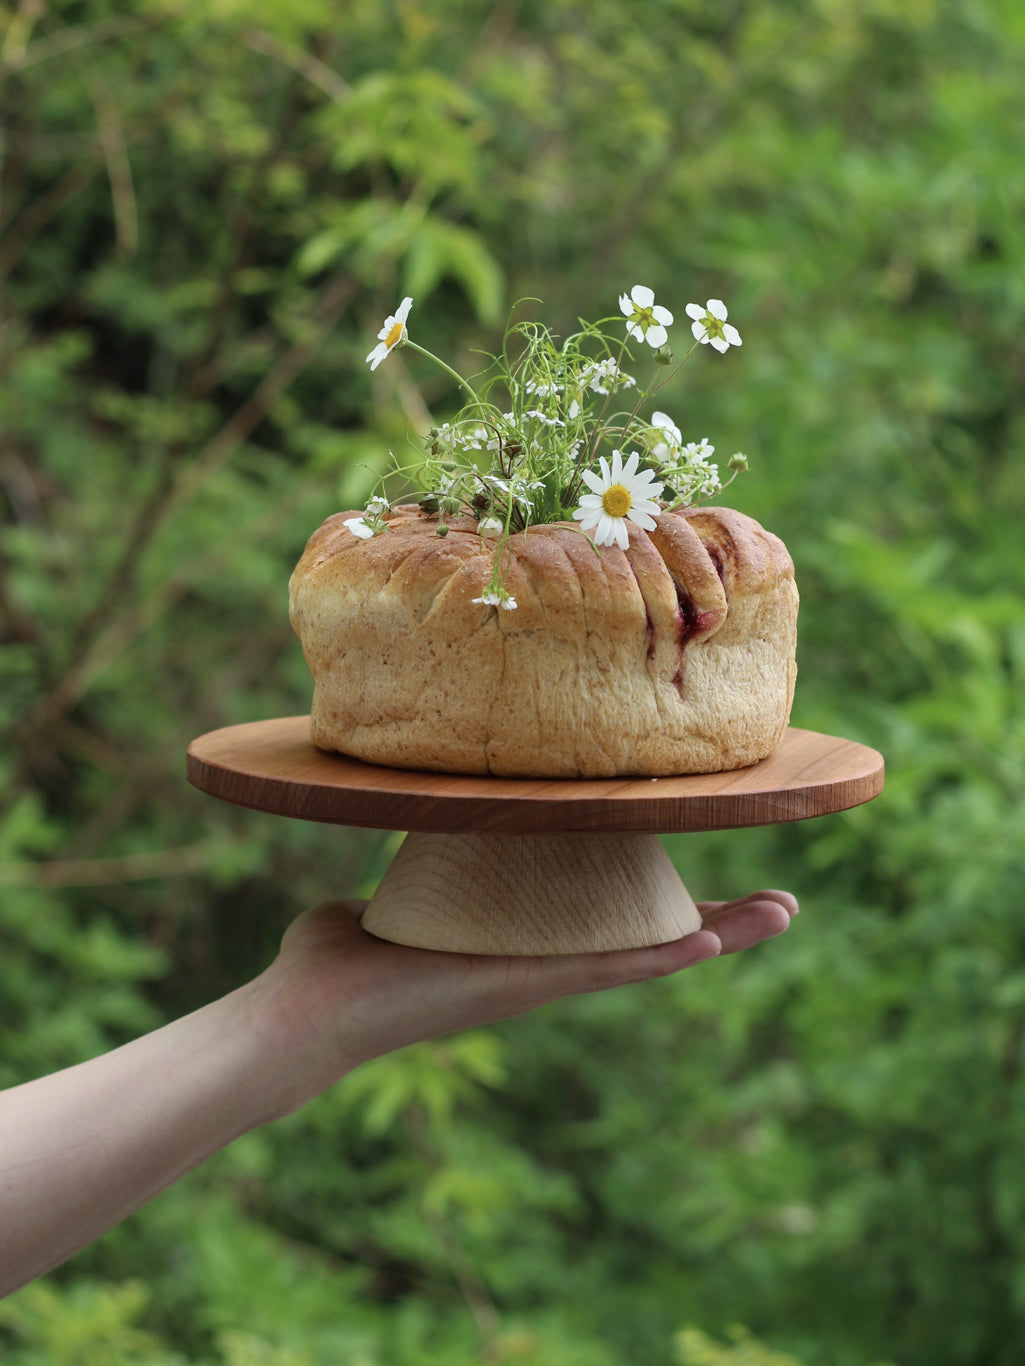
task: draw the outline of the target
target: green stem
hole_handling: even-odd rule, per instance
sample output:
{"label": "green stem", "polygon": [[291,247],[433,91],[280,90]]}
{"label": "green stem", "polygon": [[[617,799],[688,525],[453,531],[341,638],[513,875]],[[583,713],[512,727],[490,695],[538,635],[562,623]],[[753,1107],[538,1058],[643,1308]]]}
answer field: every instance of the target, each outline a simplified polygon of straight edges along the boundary
{"label": "green stem", "polygon": [[464,379],[446,363],[422,346],[408,338],[401,344],[411,348],[422,354],[431,360],[450,375],[470,396],[475,403],[479,402],[478,396],[466,380]]}
{"label": "green stem", "polygon": [[676,366],[670,371],[660,383],[654,384],[647,392],[647,396],[654,396],[662,388],[678,375],[683,366],[701,343],[695,339],[686,353]]}

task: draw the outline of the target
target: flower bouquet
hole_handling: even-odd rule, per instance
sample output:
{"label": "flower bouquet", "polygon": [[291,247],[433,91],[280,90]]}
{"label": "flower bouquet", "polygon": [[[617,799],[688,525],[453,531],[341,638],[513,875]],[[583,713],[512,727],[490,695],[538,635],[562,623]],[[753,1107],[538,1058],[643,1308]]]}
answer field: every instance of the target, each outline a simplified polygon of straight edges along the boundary
{"label": "flower bouquet", "polygon": [[[693,341],[678,363],[667,344],[674,315],[637,284],[619,297],[620,313],[559,339],[540,323],[519,322],[508,329],[500,352],[473,385],[409,336],[410,297],[387,319],[367,360],[373,370],[404,345],[424,354],[450,374],[467,400],[454,418],[427,432],[422,455],[391,470],[416,490],[416,500],[393,505],[380,486],[363,509],[331,516],[311,538],[290,582],[291,615],[315,680],[311,733],[316,744],[376,763],[441,771],[539,777],[596,777],[718,771],[749,764],[773,751],[786,726],[793,694],[797,598],[792,565],[783,543],[740,512],[703,505],[748,465],[744,454],[733,455],[724,482],[707,439],[686,442],[670,415],[647,406],[697,348],[708,345],[721,354],[743,343],[721,300],[687,304]],[[652,379],[638,384],[634,347],[654,362]]]}

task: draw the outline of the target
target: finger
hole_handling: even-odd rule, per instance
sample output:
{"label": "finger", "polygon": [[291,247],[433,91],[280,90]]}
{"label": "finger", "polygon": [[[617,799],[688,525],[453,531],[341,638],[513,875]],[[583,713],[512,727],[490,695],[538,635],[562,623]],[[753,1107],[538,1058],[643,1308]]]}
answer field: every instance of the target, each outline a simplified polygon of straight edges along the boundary
{"label": "finger", "polygon": [[589,993],[671,974],[719,955],[723,947],[717,933],[703,929],[666,944],[643,948],[527,960],[533,985],[543,990],[550,999],[563,995]]}
{"label": "finger", "polygon": [[724,909],[754,901],[773,900],[785,908],[791,918],[799,912],[799,904],[795,895],[788,891],[777,889],[763,889],[731,901],[706,901],[695,903],[704,920],[713,917]]}
{"label": "finger", "polygon": [[789,927],[793,913],[790,909],[790,897],[786,902],[765,894],[753,894],[735,902],[727,903],[704,914],[704,924],[721,939],[723,953],[734,953],[781,934]]}

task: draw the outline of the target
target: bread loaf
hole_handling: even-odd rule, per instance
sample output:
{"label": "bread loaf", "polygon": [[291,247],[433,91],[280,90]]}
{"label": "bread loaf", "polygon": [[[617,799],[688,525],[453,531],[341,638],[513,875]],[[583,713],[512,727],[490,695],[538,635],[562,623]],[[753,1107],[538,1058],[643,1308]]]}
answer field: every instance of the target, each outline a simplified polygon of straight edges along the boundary
{"label": "bread loaf", "polygon": [[[344,522],[359,513],[337,513],[313,534],[290,580],[290,614],[314,678],[311,732],[315,745],[376,764],[455,773],[557,778],[667,775],[730,770],[754,763],[774,751],[788,722],[796,674],[795,645],[798,598],[791,558],[782,542],[746,515],[718,506],[663,513],[650,533],[629,525],[629,548],[593,547],[574,525],[537,525],[500,542],[482,539],[472,518],[451,519],[447,536],[438,537],[438,518],[402,505],[385,516],[388,530],[369,539],[355,537]],[[477,603],[490,581],[495,553],[503,554],[504,587],[516,602],[515,611]]]}

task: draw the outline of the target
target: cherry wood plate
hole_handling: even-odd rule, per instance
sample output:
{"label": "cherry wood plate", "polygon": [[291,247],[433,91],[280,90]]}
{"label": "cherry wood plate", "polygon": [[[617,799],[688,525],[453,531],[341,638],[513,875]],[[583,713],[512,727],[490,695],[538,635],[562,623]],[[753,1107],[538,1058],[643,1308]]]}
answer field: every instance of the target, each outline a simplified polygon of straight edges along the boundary
{"label": "cherry wood plate", "polygon": [[683,777],[585,780],[517,779],[439,774],[379,767],[317,749],[310,740],[308,715],[246,723],[213,731],[194,740],[187,750],[187,777],[201,791],[235,804],[278,815],[358,827],[441,833],[538,834],[556,832],[682,832],[745,827],[799,820],[839,812],[871,800],[883,790],[884,762],[878,751],[849,740],[790,727],[776,753],[758,764],[735,772]]}

